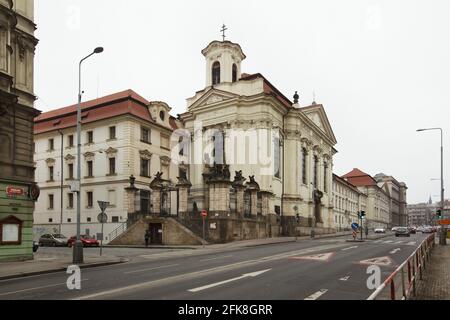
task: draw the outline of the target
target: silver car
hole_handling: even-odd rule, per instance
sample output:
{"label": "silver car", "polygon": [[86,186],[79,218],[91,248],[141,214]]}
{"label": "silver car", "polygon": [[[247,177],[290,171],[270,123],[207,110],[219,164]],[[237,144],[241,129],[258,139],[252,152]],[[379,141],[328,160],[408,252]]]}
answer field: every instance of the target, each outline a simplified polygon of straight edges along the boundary
{"label": "silver car", "polygon": [[63,235],[59,234],[43,234],[39,239],[39,245],[42,246],[52,246],[54,247],[59,246],[67,246],[68,238]]}

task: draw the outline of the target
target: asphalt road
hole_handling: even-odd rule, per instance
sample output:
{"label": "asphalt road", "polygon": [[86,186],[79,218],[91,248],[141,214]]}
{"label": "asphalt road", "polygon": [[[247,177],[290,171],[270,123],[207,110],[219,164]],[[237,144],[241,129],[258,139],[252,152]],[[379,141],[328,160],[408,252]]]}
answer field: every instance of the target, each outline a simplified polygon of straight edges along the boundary
{"label": "asphalt road", "polygon": [[280,299],[293,300],[339,299],[352,300],[367,299],[373,291],[368,289],[366,283],[369,276],[366,269],[375,261],[363,262],[374,258],[379,258],[382,282],[420,245],[427,235],[417,234],[407,238],[397,238],[391,236],[378,240],[371,240],[361,243],[350,243],[341,238],[314,240],[304,240],[294,243],[286,243],[211,252],[210,250],[182,250],[147,254],[143,251],[133,251],[136,256],[129,263],[81,270],[81,290],[68,290],[66,283],[69,275],[63,272],[0,281],[0,299],[86,299],[128,299],[231,300],[276,300]]}

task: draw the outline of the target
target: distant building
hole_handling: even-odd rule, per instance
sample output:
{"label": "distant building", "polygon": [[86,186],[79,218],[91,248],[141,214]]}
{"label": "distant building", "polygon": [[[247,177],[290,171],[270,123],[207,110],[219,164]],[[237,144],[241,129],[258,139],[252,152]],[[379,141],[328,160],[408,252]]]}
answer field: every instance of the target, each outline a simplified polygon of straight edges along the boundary
{"label": "distant building", "polygon": [[33,120],[39,113],[34,107],[34,58],[35,48],[38,42],[34,35],[36,28],[34,21],[34,0],[1,0],[0,5],[0,147],[0,261],[13,260],[27,260],[33,258],[32,243],[33,212],[34,202],[39,195],[39,190],[34,183],[33,146]]}
{"label": "distant building", "polygon": [[[138,190],[136,198],[136,207],[144,214],[151,212],[150,183],[157,172],[162,172],[162,178],[168,181],[174,181],[179,174],[178,169],[170,159],[170,136],[176,127],[175,120],[169,113],[171,109],[165,102],[149,102],[131,90],[129,90],[82,103],[81,155],[82,159],[81,176],[82,189],[81,198],[81,233],[99,236],[101,225],[96,219],[100,211],[97,201],[108,201],[110,204],[106,211],[108,219],[104,227],[104,240],[108,242],[108,234],[127,222],[129,205],[126,190],[130,185],[130,175],[135,177],[134,184]],[[45,112],[35,119],[35,149],[36,179],[41,189],[41,194],[34,213],[36,239],[42,234],[58,232],[61,223],[61,233],[67,236],[76,235],[76,208],[77,194],[70,191],[70,186],[77,178],[77,158],[76,105]]]}
{"label": "distant building", "polygon": [[390,226],[403,226],[407,224],[406,201],[406,192],[407,188],[406,184],[402,182],[398,182],[394,177],[380,173],[374,176],[374,177],[381,189],[386,186],[389,193],[390,199]]}
{"label": "distant building", "polygon": [[[427,203],[410,204],[407,206],[408,218],[408,224],[412,226],[431,225],[436,225],[437,220],[436,217],[437,210],[441,207],[440,201],[433,203],[431,197]],[[443,214],[445,218],[450,218],[450,201],[448,198],[444,203],[444,210]]]}
{"label": "distant building", "polygon": [[386,184],[380,187],[375,179],[368,174],[356,168],[350,172],[343,176],[342,178],[357,187],[359,191],[367,195],[366,218],[370,228],[376,228],[380,227],[387,228],[391,226],[390,211],[390,201],[389,190]]}

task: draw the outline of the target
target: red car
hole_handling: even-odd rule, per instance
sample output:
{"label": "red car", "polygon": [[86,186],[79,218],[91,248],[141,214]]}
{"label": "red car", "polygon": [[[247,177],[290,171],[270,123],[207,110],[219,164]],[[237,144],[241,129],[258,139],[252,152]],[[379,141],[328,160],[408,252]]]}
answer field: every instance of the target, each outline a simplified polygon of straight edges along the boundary
{"label": "red car", "polygon": [[[92,237],[88,235],[80,235],[81,240],[83,245],[83,247],[98,247],[99,245],[99,241]],[[68,241],[68,246],[71,247],[72,247],[76,240],[76,236],[72,236]]]}

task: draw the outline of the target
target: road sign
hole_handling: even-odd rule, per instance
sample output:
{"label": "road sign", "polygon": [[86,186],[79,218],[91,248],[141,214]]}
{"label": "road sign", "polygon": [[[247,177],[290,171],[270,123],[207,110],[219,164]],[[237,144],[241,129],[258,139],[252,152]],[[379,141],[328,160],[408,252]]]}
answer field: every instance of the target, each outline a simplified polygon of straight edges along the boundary
{"label": "road sign", "polygon": [[106,223],[108,218],[108,216],[103,212],[101,213],[97,216],[97,219],[100,224],[101,223]]}
{"label": "road sign", "polygon": [[109,202],[102,201],[98,201],[98,204],[102,212],[104,212],[109,205]]}
{"label": "road sign", "polygon": [[351,227],[353,230],[357,230],[359,228],[359,224],[357,223],[352,223]]}
{"label": "road sign", "polygon": [[206,210],[202,210],[201,213],[202,217],[207,217],[207,211]]}

